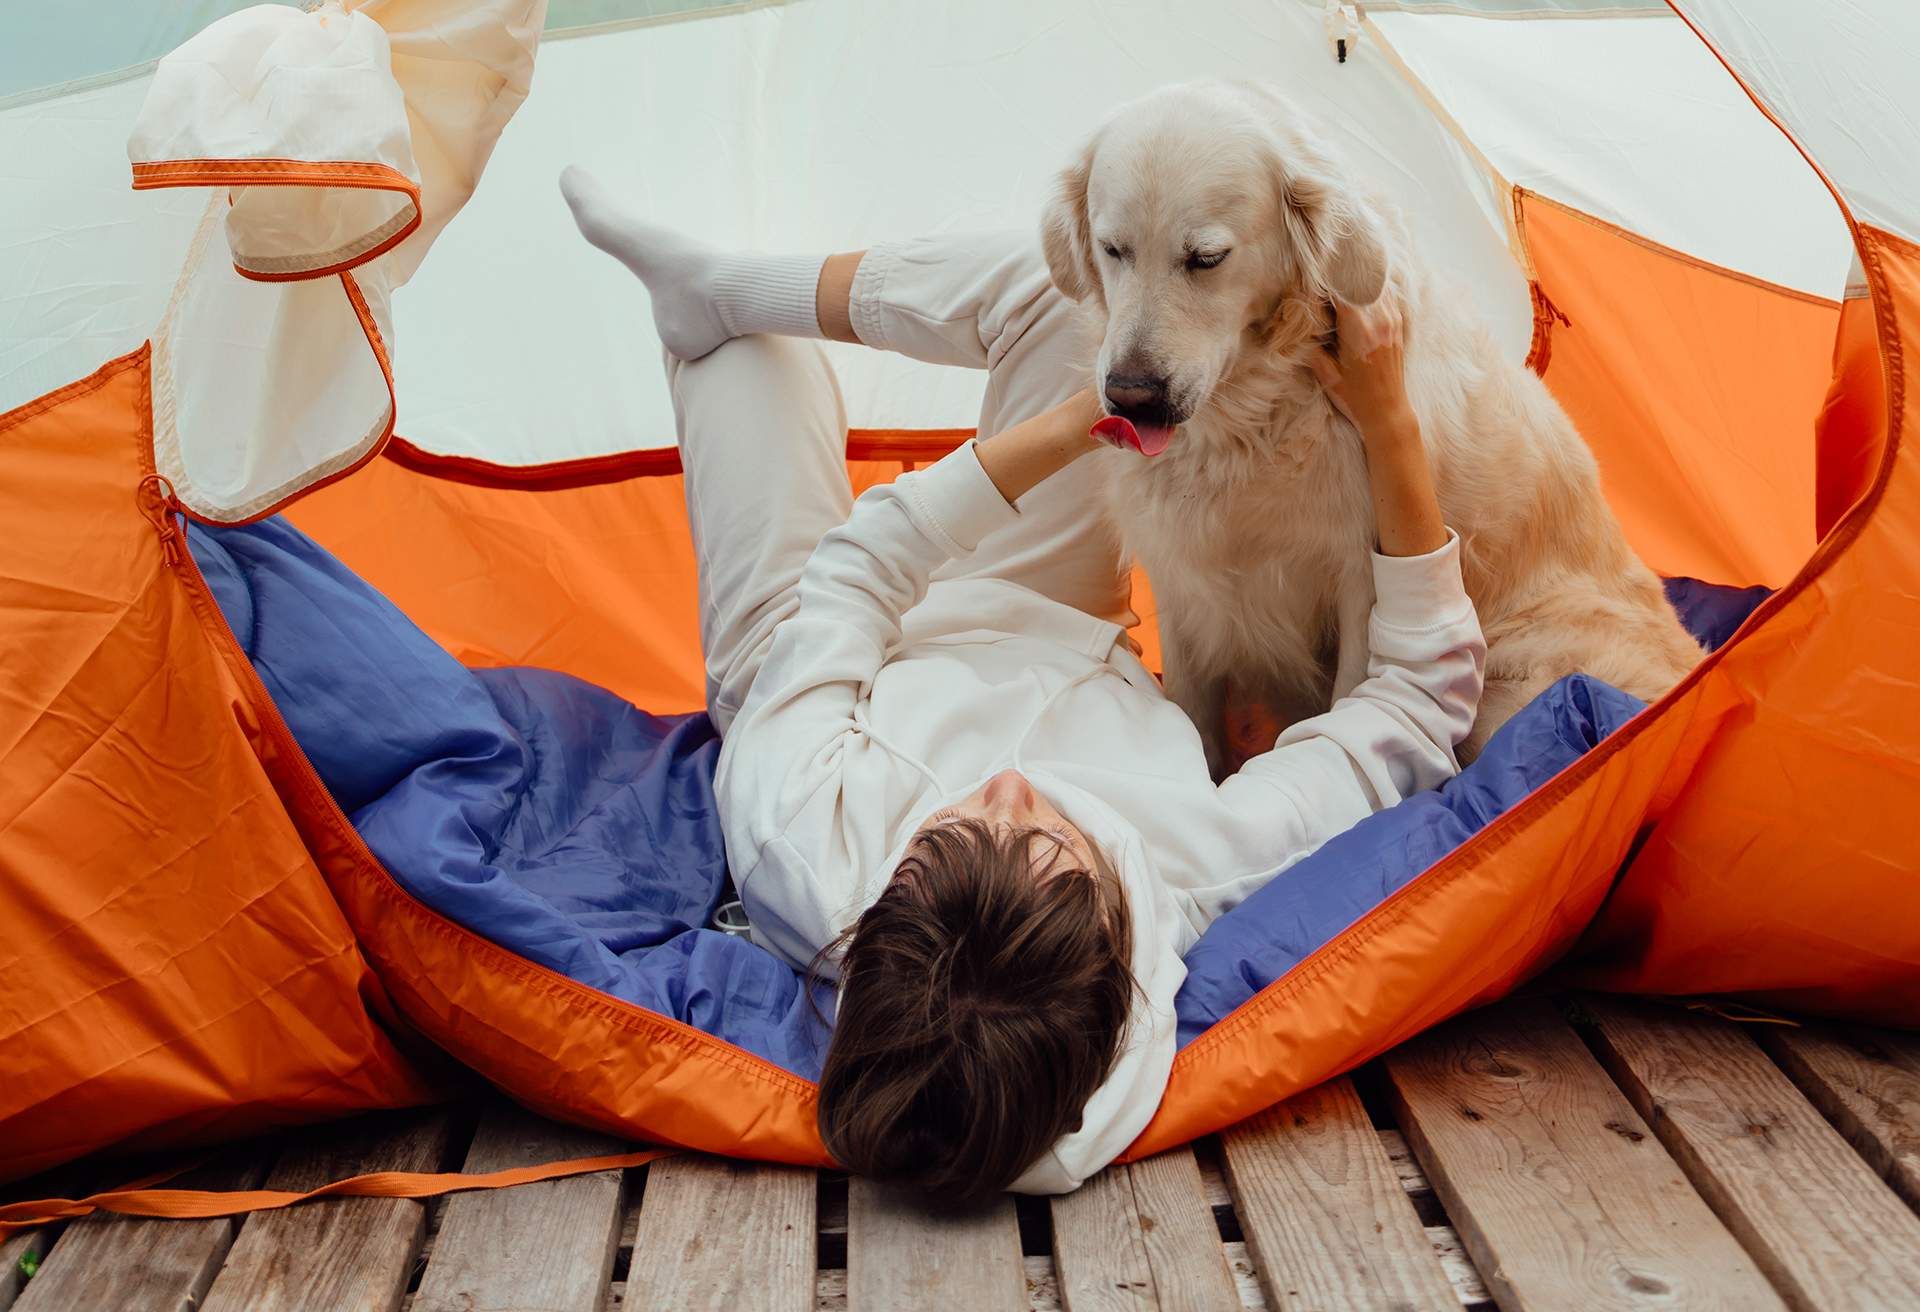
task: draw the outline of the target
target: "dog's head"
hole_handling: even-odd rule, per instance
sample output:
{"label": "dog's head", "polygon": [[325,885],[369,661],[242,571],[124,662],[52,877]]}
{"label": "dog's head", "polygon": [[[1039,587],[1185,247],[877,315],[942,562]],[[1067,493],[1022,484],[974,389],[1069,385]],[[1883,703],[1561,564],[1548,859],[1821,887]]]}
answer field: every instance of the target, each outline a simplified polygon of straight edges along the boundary
{"label": "dog's head", "polygon": [[1204,82],[1166,88],[1124,108],[1099,131],[1065,172],[1042,220],[1043,245],[1053,280],[1068,297],[1100,303],[1107,321],[1094,376],[1107,410],[1145,429],[1168,429],[1190,420],[1234,369],[1242,351],[1266,340],[1265,329],[1287,299],[1323,304],[1332,293],[1356,305],[1373,301],[1386,285],[1387,257],[1378,218],[1352,191],[1298,117],[1281,98],[1252,85]]}

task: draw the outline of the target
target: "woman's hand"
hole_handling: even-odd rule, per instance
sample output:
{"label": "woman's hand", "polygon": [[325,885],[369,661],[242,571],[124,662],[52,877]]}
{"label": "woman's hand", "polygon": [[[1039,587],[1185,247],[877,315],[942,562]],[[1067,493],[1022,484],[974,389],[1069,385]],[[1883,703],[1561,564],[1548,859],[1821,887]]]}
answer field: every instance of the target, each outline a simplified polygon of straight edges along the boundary
{"label": "woman's hand", "polygon": [[1335,407],[1358,427],[1366,448],[1380,553],[1391,556],[1425,555],[1445,545],[1448,539],[1432,480],[1432,471],[1405,383],[1403,325],[1398,304],[1390,289],[1368,307],[1334,302],[1339,359],[1317,351],[1309,363]]}
{"label": "woman's hand", "polygon": [[1104,412],[1090,387],[1049,410],[977,442],[976,454],[984,471],[1010,505],[1041,482],[1102,445],[1089,431]]}
{"label": "woman's hand", "polygon": [[1338,359],[1322,350],[1311,355],[1309,363],[1335,407],[1358,427],[1369,441],[1377,431],[1384,436],[1413,416],[1405,388],[1403,322],[1397,299],[1390,285],[1374,302],[1360,307],[1334,299]]}

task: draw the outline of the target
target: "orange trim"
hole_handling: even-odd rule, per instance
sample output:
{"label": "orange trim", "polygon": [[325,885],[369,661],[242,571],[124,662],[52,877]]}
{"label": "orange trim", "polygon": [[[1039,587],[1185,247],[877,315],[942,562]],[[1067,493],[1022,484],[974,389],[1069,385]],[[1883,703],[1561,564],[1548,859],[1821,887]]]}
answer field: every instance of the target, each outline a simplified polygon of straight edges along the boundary
{"label": "orange trim", "polygon": [[418,185],[390,165],[360,161],[314,161],[272,157],[254,158],[204,158],[140,162],[132,164],[133,190],[186,186],[305,185],[366,188],[407,192],[418,197]]}
{"label": "orange trim", "polygon": [[385,453],[388,459],[414,472],[452,482],[484,487],[542,491],[572,488],[625,481],[632,478],[676,475],[683,471],[677,447],[656,448],[522,466],[504,464],[467,456],[430,452],[397,435],[389,443]]}
{"label": "orange trim", "polygon": [[197,522],[217,527],[236,527],[254,523],[278,513],[307,494],[350,476],[380,454],[393,437],[397,405],[391,360],[371,310],[351,273],[341,271],[338,275],[348,299],[360,322],[367,342],[380,367],[389,400],[388,415],[381,433],[360,457],[347,466],[312,483],[304,485],[266,508],[239,520],[216,520],[207,518],[184,505],[178,505],[179,511]]}
{"label": "orange trim", "polygon": [[341,274],[374,260],[394,249],[419,229],[423,220],[423,213],[416,194],[412,204],[412,217],[408,223],[374,247],[351,258],[315,270],[299,270],[281,273],[266,273],[252,270],[235,261],[233,267],[239,275],[251,281],[269,283],[305,281],[336,274]]}
{"label": "orange trim", "polygon": [[[387,444],[386,456],[406,469],[431,477],[474,486],[539,491],[558,490],[625,481],[632,478],[676,475],[684,472],[677,447],[663,447],[521,466],[500,463],[469,456],[430,452],[397,435]],[[889,461],[920,462],[938,459],[976,435],[974,428],[909,429],[853,429],[847,431],[846,459],[850,461]]]}
{"label": "orange trim", "polygon": [[[1523,265],[1532,273],[1533,262],[1524,209],[1529,202],[1541,204],[1650,252],[1756,288],[1818,306],[1838,309],[1841,302],[1710,262],[1648,238],[1565,203],[1521,186],[1511,188],[1511,213],[1514,236],[1519,245]],[[1529,287],[1533,304],[1533,333],[1525,365],[1538,376],[1544,376],[1551,360],[1551,341],[1554,322],[1571,328],[1571,322],[1554,304],[1536,279],[1530,276]]]}
{"label": "orange trim", "polygon": [[254,271],[235,261],[233,267],[242,277],[261,282],[300,281],[343,273],[389,252],[419,228],[423,220],[420,185],[390,165],[358,161],[307,161],[279,158],[226,158],[142,162],[132,165],[133,190],[194,186],[306,186],[384,190],[409,196],[413,212],[410,222],[374,247],[330,266],[279,273]]}
{"label": "orange trim", "polygon": [[918,462],[936,460],[977,436],[976,428],[957,428],[929,429],[850,429],[848,435],[848,460],[861,460]]}
{"label": "orange trim", "polygon": [[674,1154],[673,1149],[649,1149],[626,1153],[557,1161],[480,1173],[374,1172],[341,1179],[304,1192],[275,1190],[201,1191],[132,1187],[98,1193],[79,1199],[52,1198],[0,1205],[0,1235],[53,1221],[101,1212],[132,1216],[175,1219],[220,1217],[277,1209],[325,1197],[420,1198],[464,1191],[496,1189],[600,1171],[636,1167]]}

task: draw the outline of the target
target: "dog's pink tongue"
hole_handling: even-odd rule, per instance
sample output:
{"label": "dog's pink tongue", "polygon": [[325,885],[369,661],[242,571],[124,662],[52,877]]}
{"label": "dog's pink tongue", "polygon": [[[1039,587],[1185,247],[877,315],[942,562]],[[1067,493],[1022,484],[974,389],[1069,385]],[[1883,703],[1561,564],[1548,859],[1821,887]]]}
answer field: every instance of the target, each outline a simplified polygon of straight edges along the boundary
{"label": "dog's pink tongue", "polygon": [[1139,428],[1122,416],[1108,416],[1095,423],[1090,433],[1116,446],[1127,446],[1148,457],[1157,456],[1166,450],[1171,441],[1173,429],[1154,425]]}

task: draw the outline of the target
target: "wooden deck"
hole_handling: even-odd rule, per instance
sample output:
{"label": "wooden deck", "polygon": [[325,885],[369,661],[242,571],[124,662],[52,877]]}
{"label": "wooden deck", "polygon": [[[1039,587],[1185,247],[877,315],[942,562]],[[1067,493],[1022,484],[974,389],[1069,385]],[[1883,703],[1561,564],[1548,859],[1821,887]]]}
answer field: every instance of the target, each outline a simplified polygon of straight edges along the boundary
{"label": "wooden deck", "polygon": [[[1743,1025],[1676,1008],[1581,997],[1513,1001],[1445,1025],[1368,1067],[1197,1145],[1106,1173],[1070,1198],[1006,1199],[980,1215],[940,1219],[861,1179],[684,1155],[643,1168],[429,1201],[335,1199],[229,1221],[161,1221],[92,1217],[0,1244],[0,1309],[409,1309],[413,1312],[599,1312],[613,1308],[810,1309],[1331,1309],[1810,1308],[1920,1308],[1920,1038],[1826,1026]],[[369,1169],[482,1169],[621,1150],[624,1145],[494,1105],[365,1119],[224,1152],[181,1185],[298,1188]]]}

